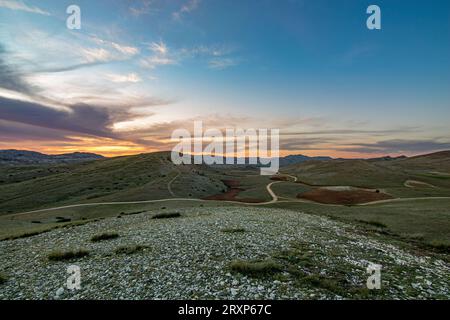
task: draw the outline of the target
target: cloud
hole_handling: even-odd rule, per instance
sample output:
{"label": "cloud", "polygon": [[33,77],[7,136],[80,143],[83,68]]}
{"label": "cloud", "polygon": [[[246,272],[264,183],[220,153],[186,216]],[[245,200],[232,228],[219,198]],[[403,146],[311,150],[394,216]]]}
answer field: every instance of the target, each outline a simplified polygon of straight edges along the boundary
{"label": "cloud", "polygon": [[113,60],[113,56],[111,52],[105,49],[101,48],[85,48],[82,50],[82,54],[87,62],[88,63],[102,62],[106,62],[112,60]]}
{"label": "cloud", "polygon": [[89,39],[98,45],[112,49],[123,55],[122,59],[127,57],[131,57],[136,55],[140,53],[140,50],[136,47],[122,44],[112,41],[104,40],[94,35],[91,35]]}
{"label": "cloud", "polygon": [[155,54],[149,57],[142,58],[140,62],[142,66],[151,69],[153,69],[158,66],[163,65],[173,65],[178,63],[178,60],[170,53],[168,48],[166,44],[162,41],[158,42],[153,42],[149,45],[149,49]]}
{"label": "cloud", "polygon": [[280,137],[280,148],[283,150],[312,150],[329,149],[329,144],[336,145],[338,139],[332,138],[324,139],[322,138],[304,137],[300,139],[298,138],[286,138]]}
{"label": "cloud", "polygon": [[168,50],[167,46],[164,42],[160,41],[159,43],[153,42],[151,43],[149,47],[151,51],[152,51],[159,55],[163,55],[164,56],[168,54]]}
{"label": "cloud", "polygon": [[69,108],[69,111],[51,108],[39,103],[28,102],[0,97],[0,119],[45,128],[63,130],[78,133],[104,137],[114,137],[109,127],[117,119],[124,119],[128,113],[120,110],[113,110],[90,105],[82,104],[75,105]]}
{"label": "cloud", "polygon": [[201,1],[199,0],[189,0],[184,4],[183,4],[179,10],[175,12],[172,13],[172,15],[173,19],[178,20],[179,20],[183,17],[182,16],[195,10],[199,5]]}
{"label": "cloud", "polygon": [[130,13],[134,16],[138,17],[139,16],[148,14],[152,12],[157,10],[151,8],[152,1],[148,0],[143,0],[142,2],[141,0],[140,6],[133,6],[129,8]]}
{"label": "cloud", "polygon": [[231,58],[215,58],[217,59],[213,59],[208,62],[208,67],[211,69],[218,70],[222,70],[226,69],[230,67],[236,66],[238,64],[236,60]]}
{"label": "cloud", "polygon": [[23,77],[22,73],[18,72],[15,67],[6,63],[6,51],[0,43],[0,88],[2,88],[13,91],[25,93],[31,93],[36,90],[26,82]]}
{"label": "cloud", "polygon": [[22,11],[32,13],[49,16],[51,14],[50,13],[37,7],[33,6],[26,5],[25,3],[21,1],[7,0],[0,0],[0,7],[1,7],[17,11]]}
{"label": "cloud", "polygon": [[117,74],[107,74],[106,77],[109,80],[116,83],[137,83],[142,81],[142,80],[138,74],[134,73],[131,73],[123,75]]}
{"label": "cloud", "polygon": [[146,68],[153,69],[158,66],[163,65],[173,65],[178,63],[174,60],[170,58],[158,56],[151,56],[153,57],[149,57],[141,59],[141,65]]}
{"label": "cloud", "polygon": [[374,130],[366,130],[344,129],[336,129],[328,130],[314,131],[292,132],[286,131],[288,132],[283,132],[283,135],[295,136],[296,135],[354,135],[360,135],[364,134],[369,135],[384,135],[397,133],[401,133],[418,132],[419,128],[417,127],[404,127],[406,128],[396,129]]}
{"label": "cloud", "polygon": [[208,65],[210,69],[221,70],[238,64],[237,60],[226,56],[235,50],[229,46],[223,45],[199,45],[188,48],[185,47],[181,48],[171,48],[161,40],[158,42],[153,42],[148,44],[148,48],[154,55],[140,59],[141,66],[152,69],[158,66],[165,65],[175,65],[190,59],[200,59],[208,61]]}
{"label": "cloud", "polygon": [[8,142],[14,144],[16,144],[25,141],[52,141],[50,142],[59,141],[63,141],[68,142],[74,140],[68,137],[68,132],[63,131],[55,129],[39,127],[22,123],[10,121],[0,120],[0,140],[4,143]]}
{"label": "cloud", "polygon": [[235,50],[234,48],[226,45],[220,44],[216,44],[214,45],[201,45],[195,46],[191,48],[182,48],[180,51],[180,55],[184,56],[185,57],[199,57],[197,56],[219,57],[230,54]]}
{"label": "cloud", "polygon": [[113,42],[111,42],[111,46],[118,51],[125,55],[129,56],[133,56],[139,53],[139,49],[135,47],[121,45],[117,43]]}
{"label": "cloud", "polygon": [[63,72],[72,71],[84,68],[96,66],[106,63],[108,61],[94,61],[92,62],[88,62],[65,66],[49,67],[43,68],[38,70],[37,69],[35,73],[58,73]]}
{"label": "cloud", "polygon": [[436,151],[443,150],[450,150],[450,141],[439,141],[438,139],[414,140],[392,139],[390,140],[379,141],[374,143],[359,143],[351,144],[355,146],[341,149],[346,151],[362,153],[419,153]]}

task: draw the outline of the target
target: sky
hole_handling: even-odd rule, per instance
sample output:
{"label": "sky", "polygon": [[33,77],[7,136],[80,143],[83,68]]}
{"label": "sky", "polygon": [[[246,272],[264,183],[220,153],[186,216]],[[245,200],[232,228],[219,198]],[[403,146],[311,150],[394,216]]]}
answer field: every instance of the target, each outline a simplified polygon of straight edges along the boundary
{"label": "sky", "polygon": [[[450,149],[450,2],[446,0],[340,0],[165,0],[82,0],[0,0],[0,149],[27,149],[53,154],[80,151],[112,156],[172,149],[171,132],[180,128],[191,130],[194,121],[203,121],[205,128],[280,129],[281,155],[296,154],[353,158],[420,154]],[[381,30],[369,30],[366,25],[368,5],[378,5],[381,10]],[[77,4],[81,11],[81,30],[66,28],[67,6]]]}

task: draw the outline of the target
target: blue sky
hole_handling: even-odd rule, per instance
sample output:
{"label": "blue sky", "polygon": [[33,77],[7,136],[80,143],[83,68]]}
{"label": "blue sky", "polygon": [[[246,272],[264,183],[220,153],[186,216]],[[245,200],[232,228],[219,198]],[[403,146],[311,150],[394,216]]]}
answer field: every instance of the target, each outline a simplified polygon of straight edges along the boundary
{"label": "blue sky", "polygon": [[[194,120],[202,119],[209,127],[281,128],[283,153],[360,157],[422,153],[450,148],[450,3],[444,0],[388,1],[260,0],[224,1],[215,0],[67,1],[0,0],[0,115],[0,148],[27,148],[45,152],[92,151],[110,155],[170,149],[168,138],[173,129],[183,127],[189,128]],[[81,30],[66,29],[66,7],[76,3],[81,9]],[[366,9],[371,3],[381,7],[382,30],[368,30]]]}

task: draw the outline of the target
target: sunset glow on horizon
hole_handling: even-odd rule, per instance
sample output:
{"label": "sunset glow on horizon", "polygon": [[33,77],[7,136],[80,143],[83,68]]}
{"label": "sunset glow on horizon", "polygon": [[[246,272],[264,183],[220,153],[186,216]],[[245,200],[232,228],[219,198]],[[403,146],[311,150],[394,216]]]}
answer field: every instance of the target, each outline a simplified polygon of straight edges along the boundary
{"label": "sunset glow on horizon", "polygon": [[383,11],[382,30],[369,30],[366,26],[368,1],[264,1],[248,0],[239,2],[198,0],[76,1],[81,11],[81,30],[71,30],[66,27],[67,7],[73,3],[65,1],[0,0],[0,149],[22,149],[51,154],[90,152],[110,157],[171,150],[174,143],[170,138],[173,130],[181,128],[191,130],[194,121],[202,120],[206,128],[257,128],[280,129],[280,156],[298,154],[339,158],[369,158],[385,156],[415,155],[450,149],[450,92],[448,88],[450,81],[450,2],[438,0],[441,11],[430,10],[425,0],[408,1],[408,6],[399,1],[376,1]]}

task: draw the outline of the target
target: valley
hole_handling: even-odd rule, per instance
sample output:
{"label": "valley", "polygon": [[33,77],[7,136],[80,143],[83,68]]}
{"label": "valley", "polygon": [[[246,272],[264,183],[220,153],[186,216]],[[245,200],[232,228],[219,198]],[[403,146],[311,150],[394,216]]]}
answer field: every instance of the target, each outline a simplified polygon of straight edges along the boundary
{"label": "valley", "polygon": [[[450,181],[447,176],[450,153],[446,152],[413,158],[366,160],[311,160],[284,165],[276,176],[260,176],[257,166],[239,166],[173,165],[166,152],[57,165],[1,166],[0,238],[2,273],[8,275],[6,297],[20,294],[27,298],[53,298],[57,289],[58,265],[47,260],[46,255],[56,250],[85,249],[90,255],[76,260],[90,270],[102,270],[102,261],[117,260],[119,266],[126,261],[135,267],[119,267],[119,274],[137,283],[154,272],[159,289],[136,284],[126,292],[117,288],[108,293],[98,289],[104,276],[98,271],[90,273],[90,287],[76,295],[68,294],[61,298],[226,298],[328,299],[333,298],[443,298],[449,296],[449,286],[443,279],[449,276],[450,218]],[[364,290],[362,265],[367,261],[389,265],[388,278],[399,288],[377,293]],[[434,279],[441,279],[428,288],[427,282],[408,284],[399,276],[415,265],[415,261],[429,261]],[[233,261],[275,263],[281,271],[267,270],[260,275],[232,270]],[[35,288],[33,293],[16,282],[41,282],[39,274],[49,268],[55,272],[53,284]],[[348,266],[340,265],[338,271],[328,263],[321,267],[318,259],[344,259],[349,252],[359,255]],[[167,285],[167,268],[182,268],[187,274],[175,282],[178,289],[171,291]],[[85,240],[95,234],[107,231],[121,235],[118,239],[94,245]],[[285,264],[304,259],[292,255],[287,261],[284,254],[300,246],[300,256],[314,252],[306,266]],[[111,255],[110,251],[122,246],[135,246],[146,248],[128,257]],[[23,268],[15,270],[13,265],[19,262],[29,256],[36,274],[25,276]],[[370,246],[360,252],[353,242],[356,238]],[[314,275],[316,268],[322,268],[332,278]],[[174,212],[180,218],[155,220],[151,218],[160,215],[170,217]],[[398,266],[387,261],[404,259],[389,251],[408,258]],[[338,289],[340,281],[349,287],[347,294]],[[352,281],[347,279],[349,269],[358,274]],[[379,245],[391,258],[378,255]],[[199,276],[201,286],[189,277]],[[344,249],[343,255],[331,254]],[[159,265],[151,267],[154,258]],[[116,284],[108,282],[112,289]],[[222,282],[222,288],[215,287]]]}

